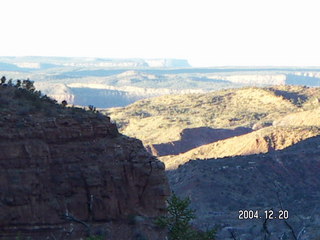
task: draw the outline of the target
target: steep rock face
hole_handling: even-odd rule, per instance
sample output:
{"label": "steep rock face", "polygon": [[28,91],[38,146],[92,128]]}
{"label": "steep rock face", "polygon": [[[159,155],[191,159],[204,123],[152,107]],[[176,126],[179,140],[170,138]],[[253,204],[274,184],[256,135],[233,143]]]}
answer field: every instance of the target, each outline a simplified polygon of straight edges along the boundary
{"label": "steep rock face", "polygon": [[12,239],[17,236],[30,237],[37,239],[78,239],[89,234],[99,234],[106,239],[136,239],[140,236],[149,239],[164,239],[162,234],[153,228],[151,218],[164,213],[165,200],[169,190],[162,163],[151,156],[145,151],[140,141],[119,134],[116,127],[108,118],[98,119],[94,117],[79,118],[63,117],[49,117],[35,120],[27,117],[22,120],[13,115],[8,114],[0,126],[0,239]]}
{"label": "steep rock face", "polygon": [[68,86],[64,84],[60,83],[53,84],[49,84],[45,82],[37,82],[39,83],[35,83],[35,87],[43,93],[58,101],[59,102],[61,102],[65,100],[70,104],[74,104],[75,96],[74,94]]}

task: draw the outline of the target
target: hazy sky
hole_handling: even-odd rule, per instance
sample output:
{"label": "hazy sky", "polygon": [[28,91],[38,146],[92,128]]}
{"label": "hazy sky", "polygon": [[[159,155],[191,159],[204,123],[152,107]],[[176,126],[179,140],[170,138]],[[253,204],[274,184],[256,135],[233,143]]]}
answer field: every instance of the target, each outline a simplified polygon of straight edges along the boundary
{"label": "hazy sky", "polygon": [[1,14],[0,27],[1,31],[0,48],[0,56],[14,55],[77,56],[127,58],[185,58],[194,66],[251,65],[313,65],[320,66],[320,24],[319,1],[303,0],[296,1],[270,0],[116,0],[1,0],[0,4]]}

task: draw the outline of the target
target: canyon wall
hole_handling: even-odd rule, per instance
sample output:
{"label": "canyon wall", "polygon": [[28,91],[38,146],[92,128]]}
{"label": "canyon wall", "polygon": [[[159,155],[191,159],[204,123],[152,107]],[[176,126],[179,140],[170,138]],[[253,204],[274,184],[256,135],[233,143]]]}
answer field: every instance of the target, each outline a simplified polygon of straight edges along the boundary
{"label": "canyon wall", "polygon": [[21,236],[36,239],[77,239],[81,237],[96,235],[101,236],[105,239],[140,239],[144,237],[148,239],[164,239],[165,234],[156,229],[153,224],[153,218],[165,213],[165,200],[169,193],[169,189],[164,170],[164,165],[145,151],[140,141],[119,134],[115,125],[111,123],[109,117],[84,115],[36,118],[28,116],[22,119],[14,114],[4,113],[5,117],[0,122],[0,239],[13,239]]}

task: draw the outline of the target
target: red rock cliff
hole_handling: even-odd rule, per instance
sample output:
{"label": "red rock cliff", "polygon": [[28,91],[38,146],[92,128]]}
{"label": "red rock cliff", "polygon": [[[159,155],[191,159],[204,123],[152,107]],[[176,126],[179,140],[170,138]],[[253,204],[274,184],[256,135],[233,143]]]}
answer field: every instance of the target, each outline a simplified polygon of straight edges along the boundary
{"label": "red rock cliff", "polygon": [[90,234],[103,236],[103,239],[164,239],[164,235],[152,226],[152,218],[164,213],[166,195],[170,192],[164,170],[164,165],[145,151],[140,141],[119,134],[116,127],[107,117],[87,116],[81,117],[63,116],[35,118],[31,116],[19,117],[3,110],[0,124],[0,239],[14,239],[20,236],[35,239],[83,239]]}

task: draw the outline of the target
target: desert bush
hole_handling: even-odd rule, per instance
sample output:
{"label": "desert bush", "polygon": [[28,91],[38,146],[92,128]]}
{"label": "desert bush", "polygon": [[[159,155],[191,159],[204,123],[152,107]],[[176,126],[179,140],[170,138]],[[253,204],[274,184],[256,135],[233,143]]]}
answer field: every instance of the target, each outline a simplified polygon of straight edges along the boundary
{"label": "desert bush", "polygon": [[93,113],[97,112],[96,109],[97,108],[92,105],[89,105],[88,108],[90,112],[95,112]]}
{"label": "desert bush", "polygon": [[170,199],[167,201],[168,205],[167,209],[168,215],[159,217],[156,221],[156,225],[163,228],[167,228],[169,232],[169,239],[172,240],[214,240],[216,230],[212,229],[207,231],[203,231],[195,229],[190,223],[195,217],[195,210],[190,209],[189,206],[191,202],[189,198],[181,199],[173,193]]}
{"label": "desert bush", "polygon": [[15,87],[18,88],[22,87],[21,86],[21,80],[18,79],[16,82],[16,83]]}
{"label": "desert bush", "polygon": [[0,85],[1,85],[5,84],[6,80],[6,77],[4,76],[3,75],[0,81]]}
{"label": "desert bush", "polygon": [[28,90],[26,91],[34,92],[35,90],[34,81],[30,81],[28,78],[27,80],[23,80],[21,84],[21,86],[22,88]]}
{"label": "desert bush", "polygon": [[67,101],[65,100],[64,99],[61,103],[62,106],[65,107],[67,106]]}
{"label": "desert bush", "polygon": [[13,84],[12,79],[9,79],[7,85],[11,87],[13,86]]}

